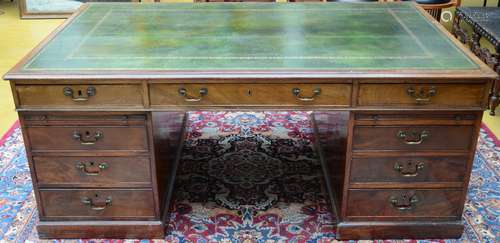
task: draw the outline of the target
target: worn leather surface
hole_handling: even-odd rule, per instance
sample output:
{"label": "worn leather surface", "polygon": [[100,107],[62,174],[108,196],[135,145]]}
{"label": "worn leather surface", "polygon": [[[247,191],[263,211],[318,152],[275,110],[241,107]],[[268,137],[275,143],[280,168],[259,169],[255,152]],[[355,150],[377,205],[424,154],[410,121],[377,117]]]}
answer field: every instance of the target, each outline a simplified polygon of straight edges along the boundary
{"label": "worn leather surface", "polygon": [[164,4],[130,4],[103,3],[92,4],[50,42],[31,60],[22,68],[22,72],[61,70],[291,70],[387,70],[410,69],[427,70],[478,69],[477,65],[409,3],[354,3],[278,4],[260,3]]}

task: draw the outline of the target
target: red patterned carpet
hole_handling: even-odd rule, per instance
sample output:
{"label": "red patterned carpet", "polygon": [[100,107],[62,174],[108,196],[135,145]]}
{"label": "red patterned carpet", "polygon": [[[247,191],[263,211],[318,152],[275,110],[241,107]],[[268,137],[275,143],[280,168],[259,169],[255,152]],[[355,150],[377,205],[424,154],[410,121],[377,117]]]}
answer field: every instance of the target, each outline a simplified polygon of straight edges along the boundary
{"label": "red patterned carpet", "polygon": [[[327,209],[321,169],[313,147],[313,134],[309,112],[193,112],[189,114],[187,135],[176,181],[175,200],[165,242],[335,242],[335,217]],[[435,240],[375,241],[384,242],[500,242],[500,206],[499,177],[500,167],[499,158],[500,152],[493,137],[483,129],[480,138],[463,218],[466,229],[460,240]],[[26,160],[19,129],[14,129],[0,146],[1,164],[1,187],[7,189],[0,192],[0,235],[4,241],[20,242],[37,241],[36,225],[37,217]],[[122,242],[122,240],[93,240],[90,242]],[[89,240],[67,240],[63,242],[88,242]],[[130,240],[130,242],[149,242],[149,240]]]}

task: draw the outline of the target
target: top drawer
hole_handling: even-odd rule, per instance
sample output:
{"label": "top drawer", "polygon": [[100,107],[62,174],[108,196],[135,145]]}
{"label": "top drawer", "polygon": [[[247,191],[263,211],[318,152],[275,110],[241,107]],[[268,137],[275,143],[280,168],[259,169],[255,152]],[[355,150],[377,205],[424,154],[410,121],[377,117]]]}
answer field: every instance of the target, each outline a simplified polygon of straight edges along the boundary
{"label": "top drawer", "polygon": [[364,83],[359,85],[359,92],[357,102],[358,106],[411,106],[434,107],[471,107],[482,108],[485,104],[485,100],[487,93],[487,84],[425,84],[419,83],[397,84],[378,84]]}
{"label": "top drawer", "polygon": [[474,143],[476,126],[481,116],[481,112],[448,112],[442,113],[410,112],[357,112],[355,116],[353,132],[352,150],[408,150],[412,151],[433,150],[454,150],[469,151]]}
{"label": "top drawer", "polygon": [[310,105],[323,106],[350,106],[351,102],[351,84],[150,84],[151,106],[208,106],[217,105],[232,106],[236,105],[245,106],[259,105],[270,106],[306,106]]}
{"label": "top drawer", "polygon": [[137,84],[101,84],[77,85],[70,84],[66,85],[16,85],[16,90],[18,98],[18,108],[68,107],[107,107],[142,107],[143,103],[142,92],[143,94],[142,86]]}

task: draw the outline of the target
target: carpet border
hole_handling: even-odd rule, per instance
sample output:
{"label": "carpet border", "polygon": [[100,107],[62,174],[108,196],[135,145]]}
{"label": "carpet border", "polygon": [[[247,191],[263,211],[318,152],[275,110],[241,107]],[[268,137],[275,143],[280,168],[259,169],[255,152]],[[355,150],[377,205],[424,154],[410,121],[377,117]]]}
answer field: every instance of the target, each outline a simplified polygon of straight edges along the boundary
{"label": "carpet border", "polygon": [[16,120],[6,132],[4,133],[0,139],[0,146],[3,146],[7,139],[14,133],[15,129],[19,128],[20,127],[20,123],[19,120]]}
{"label": "carpet border", "polygon": [[482,121],[481,127],[487,135],[490,139],[491,138],[493,143],[494,143],[496,147],[500,147],[500,141],[491,129],[483,122]]}

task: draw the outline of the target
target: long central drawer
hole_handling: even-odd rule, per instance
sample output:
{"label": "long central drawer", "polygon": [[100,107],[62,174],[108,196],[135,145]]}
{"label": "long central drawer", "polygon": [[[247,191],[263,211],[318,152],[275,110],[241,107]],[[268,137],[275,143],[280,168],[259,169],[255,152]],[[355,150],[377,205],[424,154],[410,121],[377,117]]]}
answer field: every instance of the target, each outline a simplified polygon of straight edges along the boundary
{"label": "long central drawer", "polygon": [[151,106],[173,106],[222,105],[226,106],[243,105],[293,106],[315,105],[328,106],[350,106],[351,102],[351,84],[242,84],[238,85],[232,84],[150,84],[150,94]]}

